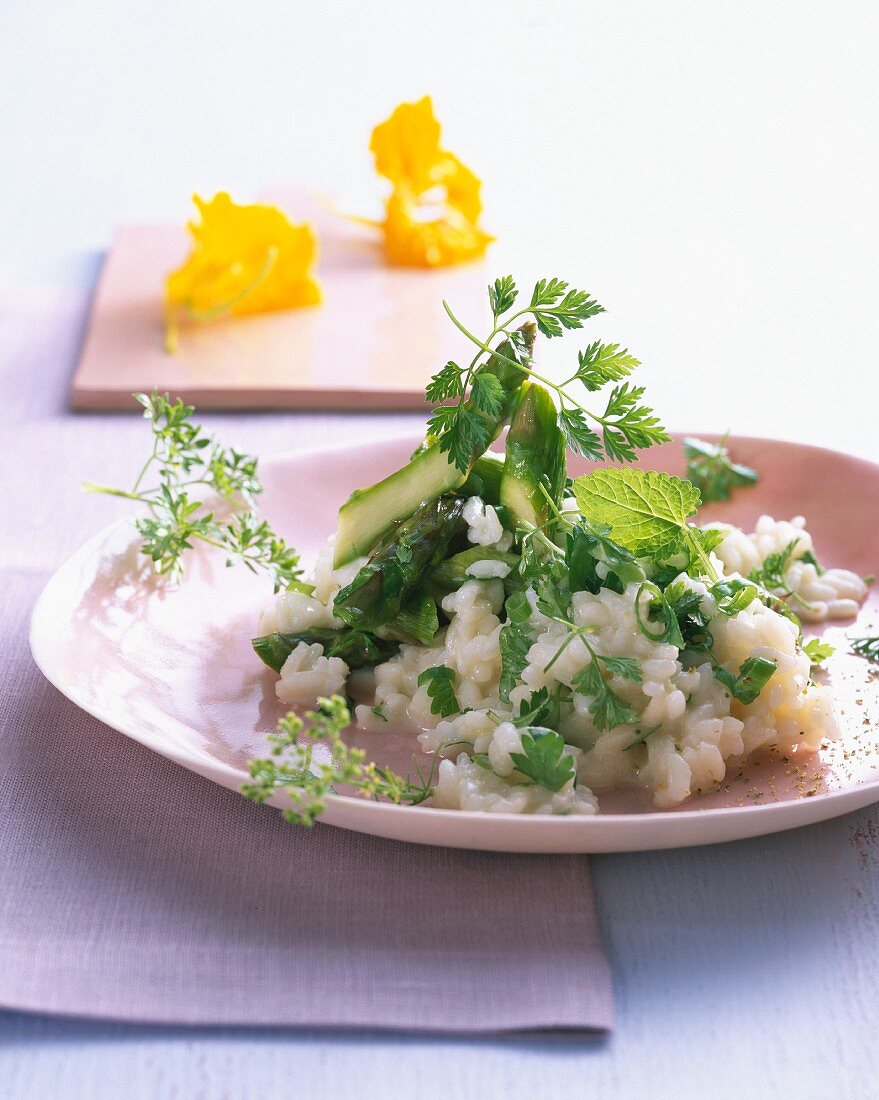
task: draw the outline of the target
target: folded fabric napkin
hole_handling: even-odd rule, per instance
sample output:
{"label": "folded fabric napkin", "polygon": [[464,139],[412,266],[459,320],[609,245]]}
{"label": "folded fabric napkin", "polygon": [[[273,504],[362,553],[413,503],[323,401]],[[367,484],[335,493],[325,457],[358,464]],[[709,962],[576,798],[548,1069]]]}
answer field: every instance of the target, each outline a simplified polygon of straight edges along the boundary
{"label": "folded fabric napkin", "polygon": [[[95,529],[95,511],[79,494],[77,483],[143,443],[143,428],[136,419],[77,418],[63,414],[64,365],[72,361],[78,310],[57,317],[35,310],[17,317],[2,373],[5,404],[0,431],[13,485],[18,484],[17,525],[0,536],[0,1007],[133,1021],[477,1032],[605,1029],[611,1025],[611,981],[596,921],[587,861],[583,857],[503,855],[422,847],[362,836],[320,825],[310,832],[293,829],[273,809],[261,808],[174,765],[82,713],[42,679],[27,650],[28,614],[52,566]],[[278,449],[290,435],[290,417],[265,434]]]}

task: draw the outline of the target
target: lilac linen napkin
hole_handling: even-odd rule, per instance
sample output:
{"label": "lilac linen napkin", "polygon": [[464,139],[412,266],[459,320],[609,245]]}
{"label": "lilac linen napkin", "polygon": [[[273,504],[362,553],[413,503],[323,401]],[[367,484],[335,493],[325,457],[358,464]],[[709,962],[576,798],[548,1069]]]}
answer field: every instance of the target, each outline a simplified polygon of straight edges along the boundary
{"label": "lilac linen napkin", "polygon": [[[580,857],[498,855],[405,845],[320,826],[308,833],[290,828],[275,810],[257,807],[157,756],[81,712],[45,682],[31,660],[26,643],[29,611],[52,565],[96,528],[95,503],[79,494],[75,482],[96,472],[124,478],[142,450],[144,428],[136,419],[76,418],[63,414],[64,365],[70,363],[78,310],[54,314],[16,317],[16,335],[28,328],[37,343],[11,340],[3,369],[3,459],[18,490],[14,523],[0,530],[0,1007],[120,1020],[189,1024],[260,1025],[485,1033],[607,1029],[612,1019],[611,982],[595,916],[587,860]],[[218,429],[251,446],[255,427],[280,450],[281,426],[289,444],[294,418],[225,420]]]}

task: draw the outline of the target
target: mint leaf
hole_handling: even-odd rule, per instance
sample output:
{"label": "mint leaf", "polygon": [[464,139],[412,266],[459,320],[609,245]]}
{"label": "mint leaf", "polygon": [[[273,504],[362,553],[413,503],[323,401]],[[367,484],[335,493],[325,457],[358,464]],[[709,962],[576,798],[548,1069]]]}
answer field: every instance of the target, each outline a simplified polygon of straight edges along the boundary
{"label": "mint leaf", "polygon": [[688,517],[695,513],[700,503],[699,491],[690,483],[668,474],[629,468],[605,468],[574,480],[573,489],[578,505],[589,520],[607,525],[614,540],[637,556],[650,558],[660,562],[689,547],[694,541],[687,523]]}
{"label": "mint leaf", "polygon": [[574,762],[571,756],[564,752],[565,743],[562,737],[554,731],[537,727],[532,727],[521,735],[523,752],[509,754],[517,770],[524,776],[550,791],[557,792],[574,778],[575,772]]}
{"label": "mint leaf", "polygon": [[460,707],[455,692],[455,676],[452,670],[443,665],[439,665],[424,670],[419,676],[417,682],[419,686],[427,686],[427,693],[431,701],[431,713],[446,717],[460,712]]}

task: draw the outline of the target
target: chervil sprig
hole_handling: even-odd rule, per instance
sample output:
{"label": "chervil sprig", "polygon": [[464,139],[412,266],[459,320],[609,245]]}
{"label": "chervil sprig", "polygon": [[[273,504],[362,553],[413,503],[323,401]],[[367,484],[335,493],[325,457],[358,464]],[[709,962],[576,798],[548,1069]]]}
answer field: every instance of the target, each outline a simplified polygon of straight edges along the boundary
{"label": "chervil sprig", "polygon": [[727,432],[717,444],[694,438],[686,438],[683,443],[687,462],[686,477],[699,488],[703,503],[728,500],[735,489],[756,484],[760,477],[751,467],[733,462],[727,445],[729,437]]}
{"label": "chervil sprig", "polygon": [[[444,300],[444,309],[454,324],[478,349],[467,367],[450,361],[432,378],[425,395],[430,403],[440,405],[434,412],[428,429],[458,469],[467,473],[473,454],[491,443],[493,424],[510,395],[496,373],[481,369],[491,362],[515,369],[514,379],[532,378],[557,394],[559,422],[571,450],[593,460],[610,459],[625,462],[633,461],[638,450],[669,440],[669,436],[651,409],[643,403],[644,389],[622,381],[640,362],[619,344],[595,342],[579,353],[577,370],[560,384],[535,371],[531,354],[534,324],[548,338],[560,337],[565,331],[581,328],[586,320],[604,311],[602,306],[586,292],[570,287],[563,279],[539,279],[526,306],[517,309],[518,292],[511,275],[496,279],[488,288],[494,327],[483,340],[467,329]],[[575,387],[581,387],[588,393],[595,392],[614,382],[602,412],[585,407],[576,395]],[[503,338],[499,346],[492,346],[497,337]]]}
{"label": "chervil sprig", "polygon": [[[268,522],[257,517],[254,500],[262,491],[255,458],[233,449],[224,448],[191,419],[193,407],[155,392],[135,395],[152,429],[152,449],[130,491],[86,482],[87,491],[118,496],[145,505],[148,514],[134,522],[142,540],[142,552],[152,560],[157,573],[178,578],[184,569],[184,555],[197,541],[225,550],[228,564],[241,563],[253,572],[265,571],[271,578],[276,591],[286,587],[300,575],[298,553],[273,531]],[[228,518],[222,518],[202,503],[201,496],[212,491],[225,501]],[[150,472],[157,476],[154,485],[143,486]]]}
{"label": "chervil sprig", "polygon": [[[240,788],[247,798],[261,805],[277,792],[286,793],[292,805],[282,812],[288,822],[310,828],[326,807],[326,798],[340,786],[352,787],[363,797],[378,800],[384,798],[396,804],[420,804],[432,795],[435,765],[427,776],[418,775],[418,782],[365,760],[364,750],[347,746],[341,735],[351,722],[351,714],[344,700],[338,696],[318,699],[316,708],[301,717],[291,712],[279,721],[276,733],[268,738],[271,745],[268,757],[252,759],[247,766],[252,782]],[[304,736],[311,738],[306,743],[300,739]]]}

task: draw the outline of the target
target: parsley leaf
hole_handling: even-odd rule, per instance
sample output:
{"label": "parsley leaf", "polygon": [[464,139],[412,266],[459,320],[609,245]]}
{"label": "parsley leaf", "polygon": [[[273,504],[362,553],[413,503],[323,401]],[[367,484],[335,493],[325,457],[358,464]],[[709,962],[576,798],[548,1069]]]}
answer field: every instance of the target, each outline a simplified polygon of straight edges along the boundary
{"label": "parsley leaf", "polygon": [[492,374],[477,372],[474,377],[471,392],[471,399],[475,407],[490,417],[496,417],[500,415],[504,404],[505,392],[500,380]]}
{"label": "parsley leaf", "polygon": [[591,461],[600,461],[603,455],[600,437],[589,426],[583,411],[578,408],[568,408],[563,406],[559,410],[559,424],[565,436],[568,448],[573,452]]}
{"label": "parsley leaf", "polygon": [[509,754],[517,770],[524,776],[550,791],[557,792],[575,777],[574,761],[570,754],[564,752],[565,743],[561,735],[554,731],[537,727],[533,727],[522,733],[522,752]]}
{"label": "parsley leaf", "polygon": [[493,284],[489,285],[488,291],[491,309],[495,319],[507,312],[513,307],[518,293],[513,277],[509,275],[495,279]]}
{"label": "parsley leaf", "polygon": [[446,717],[460,712],[460,706],[455,691],[455,675],[453,671],[444,665],[438,665],[424,670],[419,676],[417,682],[418,686],[427,686],[427,694],[431,701],[431,713]]}
{"label": "parsley leaf", "polygon": [[787,569],[794,559],[795,553],[800,541],[800,538],[793,538],[780,551],[769,554],[760,567],[748,573],[749,579],[756,582],[772,592],[781,590],[787,592],[788,588],[785,576]]}
{"label": "parsley leaf", "polygon": [[596,341],[578,354],[579,366],[575,376],[591,392],[597,391],[610,381],[618,381],[640,365],[640,361],[617,343],[603,345],[600,341]]}
{"label": "parsley leaf", "polygon": [[[577,675],[572,685],[576,693],[593,698],[587,709],[592,716],[596,728],[601,731],[610,730],[622,724],[636,723],[640,716],[614,692],[602,675],[599,665],[599,659],[607,663],[608,658],[601,658],[594,654],[592,660]],[[633,675],[627,675],[626,679],[634,679]]]}
{"label": "parsley leaf", "polygon": [[523,672],[528,663],[528,653],[534,640],[530,626],[525,622],[516,622],[511,620],[500,629],[499,636],[499,647],[501,659],[501,672],[499,684],[499,698],[504,702],[509,702],[510,693],[520,683]]}
{"label": "parsley leaf", "polygon": [[728,500],[735,488],[756,484],[760,477],[753,468],[732,462],[727,444],[728,434],[717,444],[689,437],[684,440],[684,449],[687,462],[687,476],[700,490],[703,503]]}
{"label": "parsley leaf", "polygon": [[815,637],[811,639],[803,645],[803,651],[810,659],[813,665],[818,665],[835,653],[835,647]]}
{"label": "parsley leaf", "polygon": [[645,387],[631,387],[627,382],[612,390],[601,421],[603,428],[602,438],[607,458],[630,463],[635,457],[635,451],[669,440],[670,437],[650,408],[640,403]]}
{"label": "parsley leaf", "polygon": [[576,329],[582,327],[583,321],[604,311],[603,307],[586,292],[569,288],[565,281],[555,278],[539,280],[534,289],[530,303],[530,307],[540,331],[549,338],[563,335],[563,329]]}
{"label": "parsley leaf", "polygon": [[518,716],[512,720],[518,728],[536,726],[547,728],[556,728],[559,722],[560,700],[559,694],[550,694],[548,687],[543,687],[532,693],[530,697],[522,702]]}
{"label": "parsley leaf", "polygon": [[432,404],[437,404],[450,399],[461,397],[464,391],[463,370],[454,361],[448,361],[443,368],[433,376],[426,390],[426,400]]}

